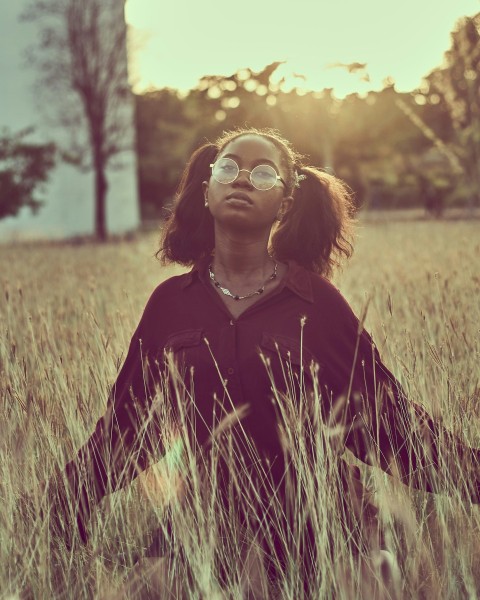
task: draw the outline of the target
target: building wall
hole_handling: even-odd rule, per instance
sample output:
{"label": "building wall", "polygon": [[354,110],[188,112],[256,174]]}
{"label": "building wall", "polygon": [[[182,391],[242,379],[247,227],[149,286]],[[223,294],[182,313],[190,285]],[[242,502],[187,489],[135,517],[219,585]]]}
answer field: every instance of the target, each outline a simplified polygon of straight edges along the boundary
{"label": "building wall", "polygon": [[[6,127],[13,133],[31,126],[35,127],[35,133],[27,139],[41,143],[53,141],[60,144],[68,142],[70,133],[52,125],[41,105],[35,89],[36,71],[27,62],[27,48],[37,41],[38,32],[35,24],[20,20],[21,16],[30,0],[6,0],[0,8],[0,130]],[[35,216],[26,207],[16,216],[0,220],[0,241],[27,239],[58,239],[92,234],[94,230],[94,181],[93,172],[84,173],[65,163],[59,163],[51,173],[48,183],[40,196],[46,203]],[[139,212],[135,152],[131,150],[120,155],[117,162],[121,163],[121,168],[109,168],[108,174],[109,188],[107,203],[107,227],[110,234],[118,234],[134,230],[139,226]],[[134,148],[133,97],[126,99],[123,107],[132,125],[124,134],[131,143],[129,147]],[[126,49],[122,54],[126,57]]]}

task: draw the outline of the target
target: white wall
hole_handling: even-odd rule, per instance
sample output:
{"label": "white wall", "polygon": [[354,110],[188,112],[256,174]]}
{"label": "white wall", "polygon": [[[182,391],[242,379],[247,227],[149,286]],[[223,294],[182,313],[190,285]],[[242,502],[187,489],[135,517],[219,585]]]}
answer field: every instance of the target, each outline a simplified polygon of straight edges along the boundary
{"label": "white wall", "polygon": [[[69,133],[52,126],[38,102],[34,87],[36,72],[26,61],[26,49],[34,43],[38,34],[34,24],[20,21],[20,16],[30,0],[2,0],[0,4],[0,129],[7,126],[12,133],[33,125],[37,131],[29,140],[40,142],[62,142],[68,139]],[[0,242],[14,239],[65,238],[78,235],[86,235],[94,233],[94,181],[92,172],[82,173],[70,165],[61,162],[51,173],[49,181],[40,196],[46,203],[35,216],[29,209],[23,209],[17,216],[0,220]],[[139,210],[137,192],[136,157],[133,151],[122,153],[120,160],[123,167],[120,171],[109,169],[108,175],[109,187],[107,202],[107,229],[113,234],[135,230],[139,224]],[[131,116],[132,127],[126,134],[134,145],[133,102],[130,98],[125,104],[124,110]]]}

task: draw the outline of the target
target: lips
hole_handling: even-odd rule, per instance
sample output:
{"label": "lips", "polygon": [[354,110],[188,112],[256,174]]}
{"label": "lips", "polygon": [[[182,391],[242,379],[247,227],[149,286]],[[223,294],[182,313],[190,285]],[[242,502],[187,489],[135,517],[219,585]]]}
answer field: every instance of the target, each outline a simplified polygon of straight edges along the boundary
{"label": "lips", "polygon": [[237,191],[239,192],[233,192],[226,197],[226,200],[238,199],[246,202],[249,204],[253,204],[252,200],[250,198],[247,194]]}

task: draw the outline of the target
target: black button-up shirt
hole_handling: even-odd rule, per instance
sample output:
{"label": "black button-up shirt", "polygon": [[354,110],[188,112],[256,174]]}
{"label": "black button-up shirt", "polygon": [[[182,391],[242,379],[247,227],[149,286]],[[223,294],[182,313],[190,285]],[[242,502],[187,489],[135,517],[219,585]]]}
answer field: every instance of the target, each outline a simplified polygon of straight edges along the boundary
{"label": "black button-up shirt", "polygon": [[[158,419],[150,419],[146,435],[140,435],[158,385],[189,405],[193,436],[199,444],[205,444],[219,419],[234,408],[243,408],[241,428],[269,464],[277,463],[274,479],[282,478],[282,450],[278,428],[284,394],[298,404],[316,398],[326,424],[333,416],[343,432],[342,445],[347,447],[361,460],[394,473],[406,482],[430,491],[438,489],[439,446],[456,455],[451,463],[459,464],[459,458],[469,473],[466,478],[452,469],[450,477],[470,481],[469,497],[478,502],[478,452],[462,445],[460,441],[433,421],[423,409],[407,401],[398,382],[383,364],[371,339],[339,291],[326,279],[290,262],[285,277],[272,292],[264,295],[237,318],[233,317],[208,279],[207,263],[203,261],[188,273],[165,280],[153,291],[131,341],[127,356],[110,394],[107,412],[99,421],[91,437],[66,469],[72,489],[83,494],[87,510],[92,498],[97,501],[106,493],[123,485],[150,464],[153,445],[163,451],[162,424]],[[177,371],[176,384],[172,384],[172,370]],[[170,379],[170,385],[165,388],[165,379]]]}

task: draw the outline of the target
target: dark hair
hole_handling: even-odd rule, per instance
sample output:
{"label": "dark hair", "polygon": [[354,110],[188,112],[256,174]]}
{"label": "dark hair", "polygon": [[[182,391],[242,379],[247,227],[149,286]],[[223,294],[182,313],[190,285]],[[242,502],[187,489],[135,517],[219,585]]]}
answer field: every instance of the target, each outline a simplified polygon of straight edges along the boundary
{"label": "dark hair", "polygon": [[292,259],[309,270],[329,277],[342,257],[349,257],[352,253],[351,234],[353,219],[352,193],[348,186],[336,177],[321,170],[302,163],[302,156],[296,152],[288,141],[284,139],[274,130],[249,128],[225,132],[215,143],[207,143],[193,153],[182,176],[177,192],[173,211],[164,228],[160,250],[156,254],[164,265],[173,262],[189,266],[204,257],[210,256],[214,248],[214,223],[210,212],[205,210],[202,182],[210,178],[210,165],[221,151],[233,140],[246,135],[257,135],[270,141],[280,150],[287,186],[286,194],[293,197],[292,205],[279,224],[274,227],[270,251],[273,257],[279,260]]}

